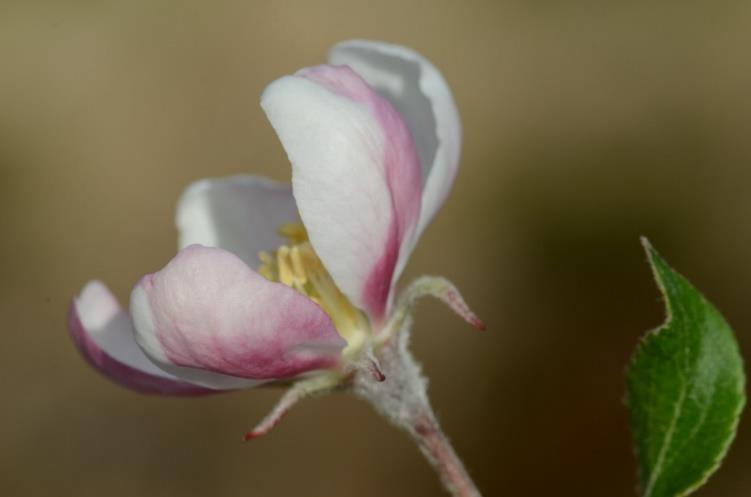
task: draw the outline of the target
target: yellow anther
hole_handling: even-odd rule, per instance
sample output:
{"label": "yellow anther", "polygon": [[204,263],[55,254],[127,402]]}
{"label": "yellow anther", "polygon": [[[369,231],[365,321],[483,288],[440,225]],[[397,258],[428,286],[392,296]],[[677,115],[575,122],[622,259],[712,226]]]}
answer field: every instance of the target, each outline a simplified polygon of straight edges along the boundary
{"label": "yellow anther", "polygon": [[274,281],[278,278],[275,277],[276,272],[275,267],[274,260],[271,254],[266,251],[261,251],[258,253],[258,257],[262,263],[258,270],[258,273],[268,280]]}
{"label": "yellow anther", "polygon": [[292,287],[294,283],[291,265],[289,263],[289,255],[290,249],[286,246],[281,246],[277,251],[277,255],[278,277],[280,282],[288,286]]}
{"label": "yellow anther", "polygon": [[365,343],[369,330],[368,321],[362,313],[350,303],[346,296],[342,294],[321,262],[307,238],[307,234],[303,226],[299,223],[281,225],[278,233],[289,240],[289,245],[280,246],[273,255],[265,251],[259,252],[258,256],[262,264],[258,269],[258,273],[270,280],[282,283],[303,293],[320,306],[328,314],[337,330],[348,341],[348,347],[344,350],[345,355],[358,353]]}
{"label": "yellow anther", "polygon": [[298,245],[308,240],[307,233],[304,227],[301,223],[286,223],[279,226],[278,231],[280,235],[288,239],[289,245]]}
{"label": "yellow anther", "polygon": [[258,254],[259,259],[261,260],[263,264],[270,264],[274,261],[273,260],[272,256],[266,251],[260,251]]}
{"label": "yellow anther", "polygon": [[298,245],[292,247],[290,255],[293,272],[300,278],[301,284],[304,285],[307,281],[305,266],[302,259],[300,246],[296,246]]}

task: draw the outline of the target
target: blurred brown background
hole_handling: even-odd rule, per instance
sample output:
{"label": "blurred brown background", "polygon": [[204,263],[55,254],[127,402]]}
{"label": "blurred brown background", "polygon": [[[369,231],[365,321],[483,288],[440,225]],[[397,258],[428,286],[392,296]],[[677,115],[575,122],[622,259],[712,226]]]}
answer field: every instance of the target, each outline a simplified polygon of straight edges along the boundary
{"label": "blurred brown background", "polygon": [[[735,327],[747,358],[751,358],[751,194],[751,58],[751,4],[745,2],[450,1],[177,1],[171,2],[3,1],[0,13],[0,309],[2,316],[0,440],[0,496],[442,496],[432,471],[409,441],[355,398],[331,396],[304,402],[270,436],[246,445],[238,439],[271,408],[280,391],[262,389],[194,400],[143,397],[114,386],[88,368],[68,341],[64,318],[70,298],[92,277],[104,279],[123,300],[140,275],[159,269],[175,252],[174,204],[183,187],[201,177],[253,172],[285,180],[290,172],[280,145],[257,104],[260,92],[273,78],[323,61],[327,48],[337,40],[358,37],[388,40],[416,48],[434,61],[453,87],[465,126],[463,164],[452,195],[414,254],[406,277],[437,272],[454,280],[490,328],[478,334],[433,301],[420,306],[414,346],[430,377],[432,399],[446,430],[486,496],[633,496],[634,467],[622,398],[624,366],[640,334],[662,320],[662,308],[637,239],[644,234],[721,308]],[[726,465],[698,495],[720,497],[748,495],[751,490],[751,429],[744,423]]]}

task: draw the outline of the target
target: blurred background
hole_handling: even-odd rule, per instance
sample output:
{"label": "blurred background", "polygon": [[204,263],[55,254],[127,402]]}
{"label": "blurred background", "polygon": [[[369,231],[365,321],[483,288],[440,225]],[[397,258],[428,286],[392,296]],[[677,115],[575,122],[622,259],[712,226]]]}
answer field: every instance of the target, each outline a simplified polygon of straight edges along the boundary
{"label": "blurred background", "polygon": [[[661,323],[664,313],[637,237],[644,235],[718,306],[734,326],[747,358],[751,358],[751,139],[751,28],[750,2],[449,1],[129,1],[3,1],[0,10],[0,306],[2,315],[0,441],[0,494],[32,496],[432,496],[443,495],[435,475],[410,441],[357,399],[338,394],[304,402],[269,436],[245,445],[239,437],[271,408],[281,391],[261,389],[192,400],[145,397],[114,386],[87,367],[69,341],[64,320],[70,300],[90,278],[102,278],[124,302],[136,279],[163,266],[175,254],[174,204],[184,186],[199,178],[250,172],[287,180],[290,170],[283,151],[257,103],[264,85],[282,75],[323,61],[329,45],[351,37],[382,39],[411,46],[432,59],[452,85],[465,125],[463,163],[451,197],[421,241],[402,282],[425,272],[452,278],[489,327],[485,334],[473,331],[436,302],[424,302],[418,311],[413,347],[431,379],[430,395],[445,429],[486,496],[634,496],[635,470],[623,401],[625,365],[642,332]],[[725,466],[697,496],[732,497],[751,493],[751,422],[747,415]]]}

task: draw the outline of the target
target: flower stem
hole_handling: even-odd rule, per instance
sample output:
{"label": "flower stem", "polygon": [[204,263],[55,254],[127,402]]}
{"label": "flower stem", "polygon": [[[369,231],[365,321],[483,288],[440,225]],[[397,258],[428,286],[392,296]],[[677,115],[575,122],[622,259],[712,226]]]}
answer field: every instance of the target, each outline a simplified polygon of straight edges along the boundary
{"label": "flower stem", "polygon": [[434,417],[430,415],[424,415],[418,419],[409,431],[418,444],[423,453],[437,471],[444,485],[454,497],[477,497],[481,495],[463,465],[448,439],[443,433]]}
{"label": "flower stem", "polygon": [[411,319],[407,318],[394,340],[387,343],[378,351],[378,355],[384,379],[379,380],[370,374],[358,374],[354,376],[353,391],[373,405],[375,409],[396,425],[409,433],[437,472],[447,491],[454,497],[481,497],[481,495],[449,441],[442,431],[430,405],[427,395],[427,382],[407,347]]}

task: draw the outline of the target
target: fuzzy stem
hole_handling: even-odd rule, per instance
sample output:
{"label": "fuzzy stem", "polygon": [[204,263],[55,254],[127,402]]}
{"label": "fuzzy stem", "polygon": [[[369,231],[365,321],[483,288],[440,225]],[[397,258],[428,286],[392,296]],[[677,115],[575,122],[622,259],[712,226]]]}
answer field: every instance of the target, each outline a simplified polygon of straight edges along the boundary
{"label": "fuzzy stem", "polygon": [[411,319],[407,318],[395,340],[384,345],[379,351],[380,363],[385,380],[379,381],[369,374],[359,374],[354,377],[353,389],[355,393],[366,400],[395,425],[407,431],[417,443],[423,453],[439,475],[444,486],[453,497],[482,497],[447,438],[442,432],[431,407],[427,395],[427,382],[407,347]]}
{"label": "fuzzy stem", "polygon": [[438,473],[444,485],[454,497],[482,497],[452,446],[435,419],[430,412],[419,418],[409,431],[418,444],[421,450]]}

